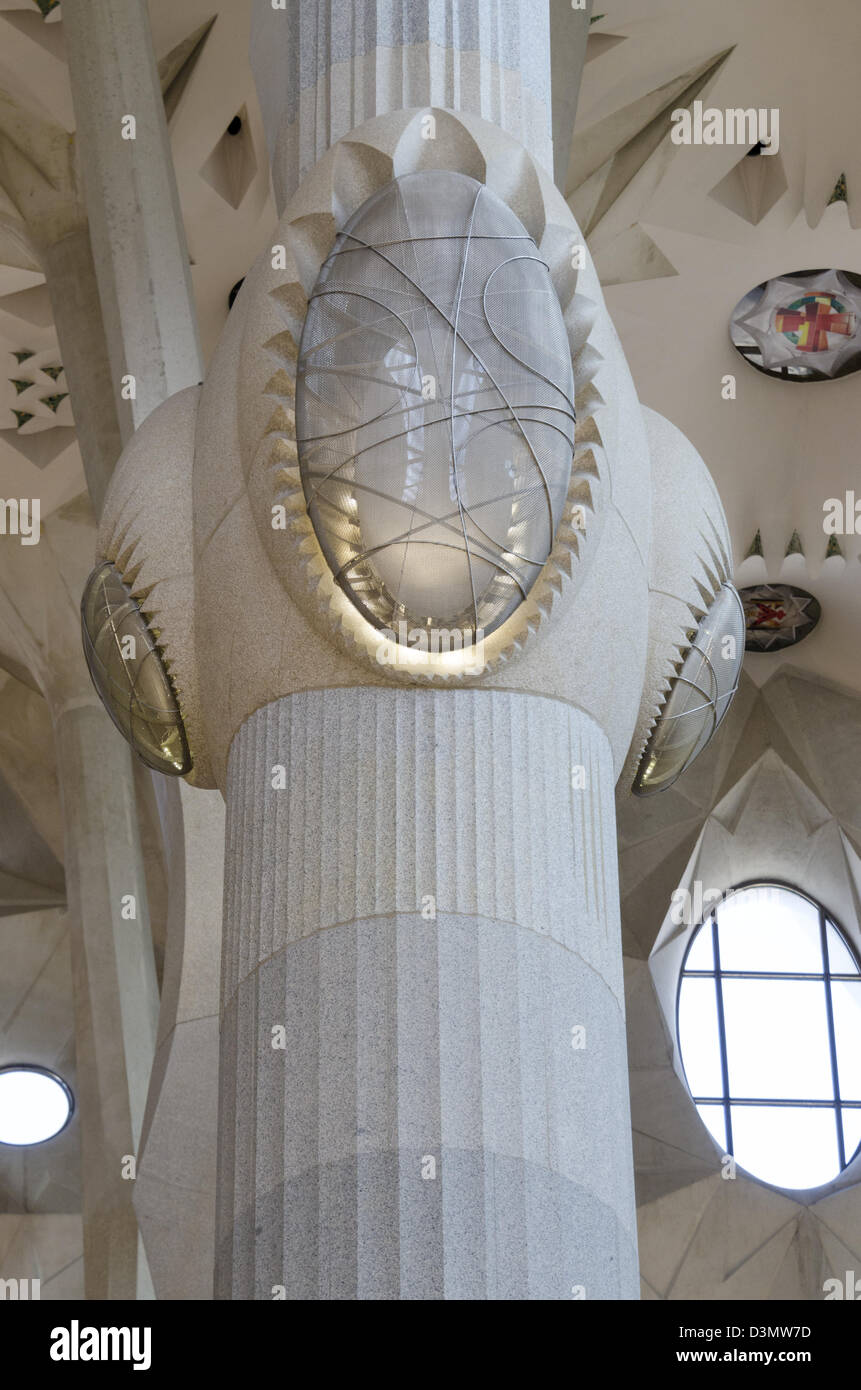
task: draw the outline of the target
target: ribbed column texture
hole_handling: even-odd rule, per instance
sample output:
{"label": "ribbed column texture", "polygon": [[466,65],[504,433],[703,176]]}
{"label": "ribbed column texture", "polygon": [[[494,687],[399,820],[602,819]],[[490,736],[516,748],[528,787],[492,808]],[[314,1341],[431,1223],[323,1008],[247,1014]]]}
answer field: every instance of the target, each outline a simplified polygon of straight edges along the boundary
{"label": "ribbed column texture", "polygon": [[636,1298],[638,1287],[611,759],[604,735],[589,717],[559,702],[513,692],[361,689],[297,693],[254,713],[233,740],[228,771],[220,1106],[218,1297],[244,1299],[497,1299]]}
{"label": "ribbed column texture", "polygon": [[545,168],[552,170],[549,14],[547,4],[524,5],[517,0],[350,0],[288,0],[285,9],[274,9],[269,0],[253,0],[250,56],[268,142],[279,213],[307,172],[335,142],[372,117],[406,109],[431,106],[453,109],[483,117],[518,138]]}

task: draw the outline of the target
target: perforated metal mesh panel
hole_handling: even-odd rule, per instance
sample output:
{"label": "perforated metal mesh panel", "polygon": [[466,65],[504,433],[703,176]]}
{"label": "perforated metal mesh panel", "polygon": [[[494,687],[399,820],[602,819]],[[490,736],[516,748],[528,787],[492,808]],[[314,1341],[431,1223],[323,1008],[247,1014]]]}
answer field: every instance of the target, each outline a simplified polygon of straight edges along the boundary
{"label": "perforated metal mesh panel", "polygon": [[347,222],[320,274],[308,310],[300,347],[297,378],[297,435],[302,479],[310,518],[337,581],[374,626],[398,631],[401,624],[426,632],[446,628],[485,636],[499,626],[526,596],[550,553],[569,485],[575,430],[574,387],[570,351],[558,298],[532,238],[509,208],[486,187],[459,173],[428,170],[402,177],[377,193]]}

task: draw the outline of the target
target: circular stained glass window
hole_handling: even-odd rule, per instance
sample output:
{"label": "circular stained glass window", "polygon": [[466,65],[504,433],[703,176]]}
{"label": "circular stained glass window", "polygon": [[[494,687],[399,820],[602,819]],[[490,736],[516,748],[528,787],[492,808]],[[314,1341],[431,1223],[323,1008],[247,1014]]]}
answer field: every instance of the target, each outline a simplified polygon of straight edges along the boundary
{"label": "circular stained glass window", "polygon": [[857,956],[829,914],[805,894],[784,885],[766,883],[739,887],[729,892],[693,935],[683,964],[678,993],[678,1038],[687,1083],[702,1120],[723,1152],[733,1155],[741,1168],[769,1184],[794,1190],[817,1187],[835,1180],[861,1146],[861,969]]}
{"label": "circular stained glass window", "polygon": [[63,1079],[47,1069],[30,1065],[19,1064],[0,1068],[0,1145],[27,1146],[42,1143],[55,1136],[68,1124],[74,1109],[73,1093]]}
{"label": "circular stained glass window", "polygon": [[740,596],[744,608],[746,631],[746,650],[754,652],[776,651],[795,644],[810,634],[820,619],[821,609],[819,602],[807,591],[785,583],[770,584],[766,583],[741,589]]}
{"label": "circular stained glass window", "polygon": [[771,376],[793,381],[820,381],[844,376],[861,369],[861,275],[841,270],[806,270],[778,276],[755,287],[737,304],[730,321],[730,337],[736,349],[752,366]]}
{"label": "circular stained glass window", "polygon": [[297,371],[296,414],[300,470],[310,520],[336,581],[372,625],[396,632],[399,641],[452,629],[476,642],[499,627],[525,598],[549,557],[568,492],[575,443],[574,382],[569,342],[555,286],[532,238],[506,203],[478,181],[453,171],[425,171],[400,177],[371,197],[342,229],[312,293],[301,339]]}

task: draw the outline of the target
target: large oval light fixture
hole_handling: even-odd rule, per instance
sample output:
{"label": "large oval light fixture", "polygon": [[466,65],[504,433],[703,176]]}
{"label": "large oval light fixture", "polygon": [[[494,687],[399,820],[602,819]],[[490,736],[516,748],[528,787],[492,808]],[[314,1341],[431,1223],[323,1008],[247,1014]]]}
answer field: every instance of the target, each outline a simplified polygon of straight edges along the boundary
{"label": "large oval light fixture", "polygon": [[336,581],[371,624],[399,635],[454,630],[477,640],[498,628],[526,597],[550,554],[568,490],[575,441],[574,383],[569,343],[557,294],[535,244],[511,209],[484,185],[458,172],[424,171],[403,176],[374,194],[345,225],[319,275],[305,320],[297,368],[296,415],[300,471],[310,520]]}
{"label": "large oval light fixture", "polygon": [[106,562],[93,570],[82,597],[82,633],[85,656],[93,683],[110,717],[143,762],[152,769],[171,775],[186,775],[191,769],[192,763],[177,699],[157,644],[157,634],[150,627],[146,617],[113,563]]}
{"label": "large oval light fixture", "polygon": [[0,1145],[27,1146],[43,1143],[59,1134],[70,1121],[74,1108],[74,1100],[70,1088],[59,1076],[47,1069],[25,1064],[0,1067]]}
{"label": "large oval light fixture", "polygon": [[727,711],[737,687],[745,646],[745,619],[739,595],[731,583],[725,581],[708,611],[700,621],[644,752],[632,788],[636,795],[647,795],[667,789],[696,758],[712,737]]}

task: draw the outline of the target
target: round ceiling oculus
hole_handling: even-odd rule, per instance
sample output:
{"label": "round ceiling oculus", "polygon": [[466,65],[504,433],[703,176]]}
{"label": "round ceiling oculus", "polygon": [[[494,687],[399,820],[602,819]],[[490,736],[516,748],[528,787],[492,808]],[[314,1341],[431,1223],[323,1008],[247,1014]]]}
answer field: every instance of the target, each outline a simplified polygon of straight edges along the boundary
{"label": "round ceiling oculus", "polygon": [[809,635],[820,619],[821,607],[816,598],[805,590],[785,583],[765,583],[741,589],[740,595],[744,610],[746,634],[745,649],[750,652],[762,652],[777,651],[796,644]]}
{"label": "round ceiling oculus", "polygon": [[43,1143],[59,1134],[68,1124],[74,1110],[74,1100],[71,1090],[62,1078],[45,1068],[27,1064],[16,1064],[0,1068],[0,1145],[27,1146]]}
{"label": "round ceiling oculus", "polygon": [[778,379],[809,382],[836,379],[861,369],[861,276],[851,272],[830,269],[795,272],[773,278],[753,288],[737,305],[730,319],[730,337],[738,352],[755,368]]}

